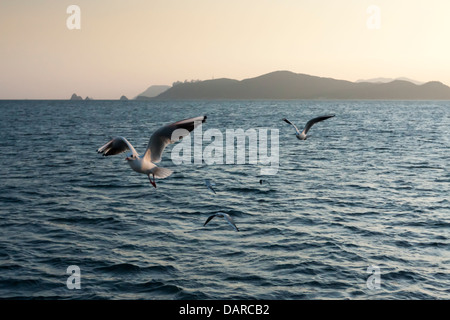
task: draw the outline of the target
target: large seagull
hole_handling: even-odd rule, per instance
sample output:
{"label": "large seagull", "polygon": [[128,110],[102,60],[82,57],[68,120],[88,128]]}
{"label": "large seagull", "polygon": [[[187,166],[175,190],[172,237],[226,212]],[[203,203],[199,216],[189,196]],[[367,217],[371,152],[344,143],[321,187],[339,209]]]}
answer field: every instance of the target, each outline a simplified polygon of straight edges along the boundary
{"label": "large seagull", "polygon": [[307,134],[308,132],[315,123],[328,119],[335,116],[336,115],[324,115],[326,116],[322,116],[314,118],[308,121],[305,126],[302,132],[300,132],[298,128],[292,122],[285,118],[281,119],[294,127],[296,131],[296,135],[297,139],[301,140],[305,140],[309,137]]}
{"label": "large seagull", "polygon": [[156,188],[155,178],[163,179],[169,176],[173,173],[170,169],[159,167],[154,163],[160,163],[162,154],[167,145],[178,141],[187,135],[207,119],[206,115],[183,120],[161,127],[153,133],[150,139],[144,155],[140,156],[126,138],[118,136],[114,138],[97,150],[98,153],[101,153],[105,156],[116,155],[128,151],[127,156],[125,159],[134,171],[147,175],[151,184]]}

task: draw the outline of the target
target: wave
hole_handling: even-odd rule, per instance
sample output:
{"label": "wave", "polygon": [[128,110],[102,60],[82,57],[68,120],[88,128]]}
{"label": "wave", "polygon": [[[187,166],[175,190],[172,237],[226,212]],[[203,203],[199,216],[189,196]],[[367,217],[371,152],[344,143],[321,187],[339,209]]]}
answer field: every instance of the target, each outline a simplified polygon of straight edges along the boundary
{"label": "wave", "polygon": [[[53,218],[49,218],[49,220],[48,221],[57,223],[74,224],[96,225],[101,224],[105,224],[112,225],[121,223],[121,221],[114,217],[108,216],[110,217],[91,217],[78,215],[78,216],[57,217]],[[77,211],[79,210],[74,210],[72,209],[68,211]],[[66,210],[62,209],[60,210],[63,212]]]}
{"label": "wave", "polygon": [[96,268],[95,271],[107,272],[116,273],[128,273],[139,272],[142,270],[139,266],[129,263],[122,263],[118,264],[114,264],[109,266]]}
{"label": "wave", "polygon": [[225,189],[230,192],[233,192],[241,194],[242,193],[256,193],[260,192],[260,189],[256,188],[244,187],[233,187]]}
{"label": "wave", "polygon": [[156,281],[150,281],[148,282],[143,283],[133,286],[133,287],[137,289],[138,292],[143,293],[159,293],[159,294],[171,296],[176,295],[183,291],[183,288],[179,287],[180,286],[170,284],[166,284],[162,282]]}
{"label": "wave", "polygon": [[[447,214],[449,173],[447,169],[445,143],[428,143],[433,139],[446,136],[449,107],[444,103],[430,106],[421,102],[314,102],[312,109],[310,101],[276,101],[277,112],[293,118],[301,114],[306,118],[333,108],[338,117],[316,128],[310,140],[299,142],[284,126],[280,127],[280,167],[276,176],[261,176],[258,165],[200,165],[184,166],[172,176],[160,181],[157,190],[152,187],[144,175],[134,174],[121,157],[101,158],[95,151],[108,135],[122,134],[142,148],[149,142],[142,134],[149,126],[149,110],[153,116],[150,125],[154,128],[175,118],[186,119],[194,112],[208,111],[211,127],[220,123],[248,129],[248,115],[252,118],[251,125],[280,124],[273,116],[272,102],[250,101],[244,103],[233,101],[190,103],[193,107],[183,108],[186,102],[137,102],[131,104],[97,101],[76,109],[77,103],[31,101],[27,102],[3,102],[1,122],[9,136],[2,147],[0,174],[2,178],[0,228],[0,298],[75,299],[226,299],[240,298],[259,299],[300,299],[446,298],[450,296],[447,263],[449,219]],[[381,266],[382,289],[374,293],[365,289],[367,266],[372,263]],[[82,290],[69,292],[65,287],[66,267],[77,264],[81,270]],[[428,148],[420,148],[405,123],[405,117],[412,114],[425,129],[432,122],[433,132],[421,130],[421,138]],[[231,215],[242,232],[236,233],[224,222],[217,221],[206,228],[201,227],[208,216],[220,212]],[[217,195],[208,191],[202,180],[208,177],[217,183]],[[56,113],[59,123],[80,123],[67,133],[54,123]],[[25,157],[10,165],[19,144]],[[170,166],[170,145],[163,159]],[[62,146],[69,146],[70,152],[62,153]],[[100,121],[105,132],[97,132]],[[389,126],[382,128],[388,114]],[[259,185],[260,178],[270,183]],[[120,122],[125,114],[128,121]],[[225,116],[235,114],[231,120]]]}
{"label": "wave", "polygon": [[97,271],[106,272],[116,274],[144,273],[148,273],[148,272],[152,273],[165,274],[173,274],[177,272],[177,269],[174,267],[169,265],[167,266],[157,265],[151,266],[141,267],[135,264],[129,263],[117,263],[119,264],[114,264],[107,266],[102,267],[98,267],[93,270]]}

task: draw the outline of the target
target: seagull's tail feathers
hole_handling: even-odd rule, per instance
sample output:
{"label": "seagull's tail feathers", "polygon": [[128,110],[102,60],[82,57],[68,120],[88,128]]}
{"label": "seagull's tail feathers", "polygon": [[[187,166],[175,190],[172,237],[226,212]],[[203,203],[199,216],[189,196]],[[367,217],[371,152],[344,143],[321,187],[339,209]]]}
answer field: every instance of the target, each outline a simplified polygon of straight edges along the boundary
{"label": "seagull's tail feathers", "polygon": [[155,178],[163,179],[169,177],[171,174],[172,176],[173,171],[169,169],[160,167],[157,167],[153,169],[152,173],[153,173]]}

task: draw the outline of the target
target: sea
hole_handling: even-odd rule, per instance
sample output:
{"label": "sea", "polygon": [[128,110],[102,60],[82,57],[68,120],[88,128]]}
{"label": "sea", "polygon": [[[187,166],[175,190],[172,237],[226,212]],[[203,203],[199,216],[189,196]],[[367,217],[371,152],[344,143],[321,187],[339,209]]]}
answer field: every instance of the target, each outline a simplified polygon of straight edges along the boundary
{"label": "sea", "polygon": [[[295,100],[271,101],[105,101],[14,100],[0,102],[0,299],[117,300],[211,300],[217,299],[322,300],[357,300],[450,299],[450,101],[316,101]],[[126,154],[104,157],[96,150],[115,136],[125,136],[140,154],[144,154],[151,134],[161,126],[180,120],[201,115],[208,117],[199,130],[202,150],[215,148],[216,162],[201,160],[175,164],[172,157],[179,143],[194,143],[194,132],[183,140],[166,148],[159,166],[171,169],[174,173],[166,179],[157,179],[157,189],[149,183],[147,176],[134,172],[124,159]],[[227,129],[278,134],[278,164],[270,174],[263,174],[264,163],[250,161],[251,139],[243,146],[247,161],[220,161],[220,145],[225,149]],[[294,128],[281,120],[286,117],[301,129],[311,118],[328,114],[336,116],[314,125],[305,141],[296,139]],[[240,231],[235,231],[223,218],[217,217],[204,226],[206,218],[217,213],[229,214]],[[196,153],[183,150],[183,159],[194,159]],[[205,178],[214,183],[215,193],[206,187]]]}

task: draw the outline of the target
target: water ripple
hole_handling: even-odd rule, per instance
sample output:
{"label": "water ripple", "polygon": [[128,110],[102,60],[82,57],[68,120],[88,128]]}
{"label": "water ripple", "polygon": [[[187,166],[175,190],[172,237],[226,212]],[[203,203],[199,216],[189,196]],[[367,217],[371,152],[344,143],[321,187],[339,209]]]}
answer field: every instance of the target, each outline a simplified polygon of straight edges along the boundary
{"label": "water ripple", "polygon": [[[0,191],[0,298],[17,299],[450,299],[449,210],[450,173],[448,169],[450,116],[447,102],[359,101],[156,101],[131,101],[0,101],[1,118],[0,175],[2,182]],[[121,157],[101,157],[95,150],[112,136],[125,135],[141,154],[148,143],[149,134],[165,123],[205,113],[209,116],[203,128],[277,128],[280,136],[280,166],[277,175],[261,177],[259,165],[196,164],[176,166],[170,161],[171,145],[165,152],[161,165],[176,171],[170,178],[159,181],[155,190],[145,176],[132,172]],[[297,142],[291,128],[279,120],[285,116],[298,123],[327,112],[337,116],[314,127],[313,138]],[[67,266],[80,266],[82,290],[67,290]],[[374,265],[380,268],[381,290],[367,289],[367,268]],[[237,233],[222,218],[203,226],[208,216],[219,212],[228,213],[241,230]],[[202,181],[207,178],[216,182],[217,195],[208,191]]]}

